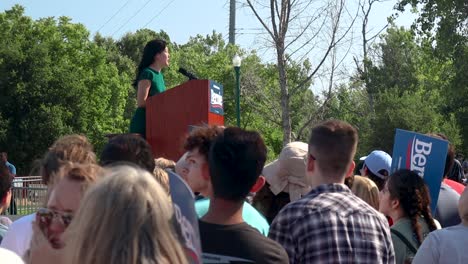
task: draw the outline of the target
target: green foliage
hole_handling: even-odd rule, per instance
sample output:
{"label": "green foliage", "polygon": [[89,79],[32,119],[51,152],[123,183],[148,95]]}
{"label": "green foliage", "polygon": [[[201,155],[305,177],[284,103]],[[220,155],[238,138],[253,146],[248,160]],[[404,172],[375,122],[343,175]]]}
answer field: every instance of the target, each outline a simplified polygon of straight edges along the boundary
{"label": "green foliage", "polygon": [[415,93],[405,92],[401,95],[395,90],[389,90],[379,94],[377,99],[375,113],[376,111],[375,119],[371,122],[372,132],[370,140],[372,146],[378,146],[389,153],[392,153],[395,130],[397,128],[424,133],[441,132],[447,135],[453,144],[460,145],[459,131],[453,116],[444,116],[439,113],[437,109],[436,96],[430,92],[419,92]]}
{"label": "green foliage", "polygon": [[115,64],[109,62],[106,50],[89,40],[89,33],[82,24],[72,24],[68,18],[62,17],[58,19],[46,18],[34,21],[24,15],[23,7],[16,6],[0,15],[0,90],[2,107],[0,113],[2,120],[0,127],[0,146],[10,153],[9,157],[19,168],[19,174],[28,173],[32,160],[41,156],[52,142],[62,135],[73,133],[86,134],[98,149],[105,141],[105,134],[125,131],[128,123],[123,114],[130,79],[125,75],[120,75]]}

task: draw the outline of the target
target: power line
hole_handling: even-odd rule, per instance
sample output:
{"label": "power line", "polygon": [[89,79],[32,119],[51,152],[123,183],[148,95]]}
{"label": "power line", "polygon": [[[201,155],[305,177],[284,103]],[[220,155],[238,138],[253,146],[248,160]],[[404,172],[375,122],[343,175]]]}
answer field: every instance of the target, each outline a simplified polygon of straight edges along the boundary
{"label": "power line", "polygon": [[145,28],[146,28],[147,24],[148,25],[157,17],[172,4],[175,0],[170,1],[158,14],[157,14],[148,22],[142,27]]}
{"label": "power line", "polygon": [[111,34],[111,37],[115,36],[113,35],[115,34],[121,30],[125,25],[137,15],[148,5],[151,0],[147,0],[145,4],[139,9],[126,21],[115,31]]}
{"label": "power line", "polygon": [[104,24],[100,27],[99,28],[96,32],[98,32],[105,26],[124,8],[129,4],[131,0],[127,0],[118,10],[118,11],[113,14]]}

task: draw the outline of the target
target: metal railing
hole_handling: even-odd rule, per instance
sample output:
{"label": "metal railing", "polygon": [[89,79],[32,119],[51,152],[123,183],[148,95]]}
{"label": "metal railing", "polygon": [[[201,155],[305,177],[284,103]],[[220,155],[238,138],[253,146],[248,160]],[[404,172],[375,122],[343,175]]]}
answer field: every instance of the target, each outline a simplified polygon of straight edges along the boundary
{"label": "metal railing", "polygon": [[36,212],[38,208],[43,207],[46,203],[47,190],[47,186],[43,184],[40,176],[29,176],[25,177],[15,177],[13,182],[12,193],[12,201],[8,210],[7,215],[27,215]]}

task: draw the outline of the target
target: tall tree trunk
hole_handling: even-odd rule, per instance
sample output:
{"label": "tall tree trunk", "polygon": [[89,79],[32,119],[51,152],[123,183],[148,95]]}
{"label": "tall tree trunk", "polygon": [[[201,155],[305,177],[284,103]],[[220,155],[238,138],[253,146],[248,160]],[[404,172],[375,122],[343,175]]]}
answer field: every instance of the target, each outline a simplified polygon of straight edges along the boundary
{"label": "tall tree trunk", "polygon": [[290,107],[290,100],[289,90],[287,84],[286,67],[286,63],[284,53],[284,48],[281,44],[285,42],[277,43],[277,60],[279,76],[279,80],[281,95],[282,120],[283,140],[283,146],[291,142],[292,132],[291,124]]}

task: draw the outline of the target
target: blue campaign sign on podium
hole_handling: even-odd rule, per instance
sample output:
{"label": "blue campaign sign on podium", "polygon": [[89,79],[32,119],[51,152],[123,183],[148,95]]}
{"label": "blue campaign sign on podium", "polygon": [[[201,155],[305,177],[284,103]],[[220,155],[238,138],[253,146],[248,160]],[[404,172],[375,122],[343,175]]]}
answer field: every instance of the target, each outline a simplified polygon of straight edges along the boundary
{"label": "blue campaign sign on podium", "polygon": [[429,188],[431,199],[431,208],[434,213],[436,207],[444,170],[447,152],[448,152],[448,141],[409,131],[398,129],[396,131],[392,159],[392,172],[405,168],[417,172],[425,181]]}
{"label": "blue campaign sign on podium", "polygon": [[187,256],[190,264],[202,263],[201,256],[201,245],[198,224],[198,218],[195,210],[194,203],[195,202],[193,193],[183,179],[175,173],[170,170],[165,170],[168,172],[170,189],[174,210],[175,221],[177,221],[176,228]]}

